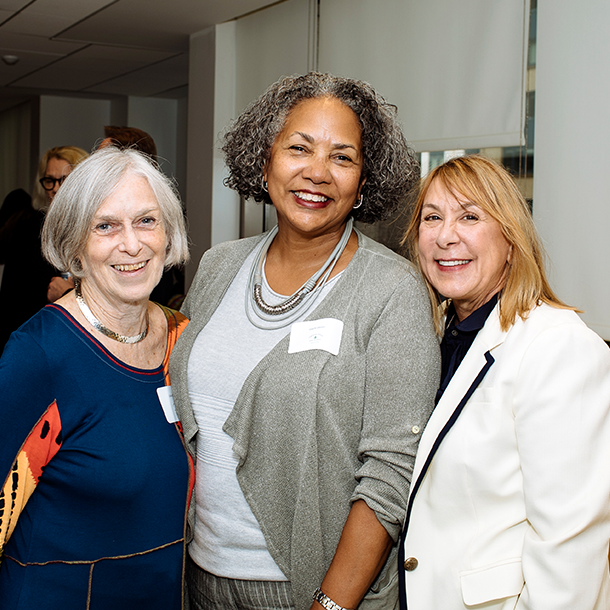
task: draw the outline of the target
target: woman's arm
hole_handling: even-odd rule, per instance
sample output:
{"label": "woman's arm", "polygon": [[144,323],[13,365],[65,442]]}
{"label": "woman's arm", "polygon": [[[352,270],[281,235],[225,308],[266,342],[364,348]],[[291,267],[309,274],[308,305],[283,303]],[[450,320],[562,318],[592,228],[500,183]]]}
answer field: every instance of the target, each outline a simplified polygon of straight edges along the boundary
{"label": "woman's arm", "polygon": [[[363,500],[357,500],[352,506],[331,565],[320,587],[322,592],[343,608],[355,609],[368,590],[383,566],[392,546],[392,540],[385,529],[379,522],[374,513]],[[312,609],[322,608],[318,603],[314,602]]]}
{"label": "woman's arm", "polygon": [[[386,562],[394,541],[398,538],[404,518],[409,485],[419,439],[433,407],[434,396],[438,385],[440,361],[438,343],[432,326],[428,296],[416,277],[409,274],[399,283],[373,327],[366,348],[366,374],[362,429],[358,452],[362,465],[356,473],[358,483],[352,499],[353,503],[330,567],[320,586],[322,592],[342,607],[351,609],[357,607]],[[311,607],[319,610],[319,603]]]}
{"label": "woman's arm", "polygon": [[610,352],[600,339],[584,326],[577,322],[552,328],[538,335],[526,353],[518,369],[514,395],[514,413],[525,500],[525,513],[530,526],[524,540],[522,562],[525,585],[517,605],[518,609],[549,608],[556,610],[589,610],[607,606],[610,587],[608,568],[608,544],[610,536]]}
{"label": "woman's arm", "polygon": [[37,344],[24,331],[12,334],[0,362],[0,556],[14,529],[20,514],[35,489],[44,467],[61,447],[61,421],[56,403],[50,398],[46,403],[43,396],[52,394],[52,384],[45,358]]}
{"label": "woman's arm", "polygon": [[56,403],[54,401],[46,411],[28,435],[9,470],[3,486],[0,490],[0,559],[3,551],[15,528],[19,517],[29,499],[35,490],[45,467],[60,449],[62,443],[61,438],[61,421]]}

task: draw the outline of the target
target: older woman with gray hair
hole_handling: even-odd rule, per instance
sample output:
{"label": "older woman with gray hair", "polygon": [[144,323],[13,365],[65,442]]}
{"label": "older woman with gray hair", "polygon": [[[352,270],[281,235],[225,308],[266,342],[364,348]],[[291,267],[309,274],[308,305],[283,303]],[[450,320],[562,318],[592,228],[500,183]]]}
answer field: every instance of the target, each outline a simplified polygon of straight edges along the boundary
{"label": "older woman with gray hair", "polygon": [[44,609],[91,608],[180,610],[183,606],[184,531],[193,472],[171,404],[167,366],[170,351],[187,321],[181,314],[149,302],[149,296],[165,267],[185,262],[188,252],[182,209],[171,184],[141,153],[108,148],[93,154],[72,171],[55,197],[46,218],[42,238],[44,255],[55,267],[68,269],[77,280],[76,289],[35,315],[11,336],[0,363],[0,470],[3,474],[0,501],[0,604],[3,610],[23,610],[44,605]]}
{"label": "older woman with gray hair", "polygon": [[170,364],[177,410],[182,421],[189,450],[197,462],[196,515],[186,582],[194,609],[265,608],[289,609],[394,608],[398,602],[395,546],[405,514],[405,504],[418,441],[432,408],[439,375],[439,356],[426,289],[409,262],[354,229],[353,221],[375,222],[402,206],[409,188],[418,176],[418,165],[404,138],[392,107],[366,83],[324,74],[312,73],[279,80],[245,111],[225,136],[224,150],[230,173],[227,184],[244,196],[275,205],[278,227],[261,236],[218,245],[205,254],[182,310],[192,320],[177,345]]}

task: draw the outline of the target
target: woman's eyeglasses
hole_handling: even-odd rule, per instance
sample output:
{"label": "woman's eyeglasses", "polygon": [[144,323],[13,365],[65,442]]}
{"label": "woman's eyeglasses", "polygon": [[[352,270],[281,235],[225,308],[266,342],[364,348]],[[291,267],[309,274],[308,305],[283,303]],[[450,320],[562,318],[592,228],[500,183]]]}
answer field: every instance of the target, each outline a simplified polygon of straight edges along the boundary
{"label": "woman's eyeglasses", "polygon": [[50,191],[54,189],[56,182],[60,187],[67,176],[63,176],[59,178],[47,177],[40,178],[39,182],[45,191]]}

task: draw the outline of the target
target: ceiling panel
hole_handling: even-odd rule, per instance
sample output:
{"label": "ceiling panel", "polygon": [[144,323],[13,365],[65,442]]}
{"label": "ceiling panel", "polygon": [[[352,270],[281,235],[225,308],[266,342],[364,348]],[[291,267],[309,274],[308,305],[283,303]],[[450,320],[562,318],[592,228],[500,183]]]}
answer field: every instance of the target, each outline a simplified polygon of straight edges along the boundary
{"label": "ceiling panel", "polygon": [[13,84],[23,87],[39,87],[43,88],[56,87],[59,79],[67,90],[76,91],[83,90],[96,84],[137,70],[141,68],[168,58],[168,54],[164,52],[139,49],[122,49],[92,45],[78,52],[61,59],[42,70],[24,77]]}
{"label": "ceiling panel", "polygon": [[72,25],[74,21],[70,16],[54,15],[47,15],[25,11],[17,15],[2,26],[2,32],[10,32],[40,36],[51,37]]}
{"label": "ceiling panel", "polygon": [[[4,87],[27,76],[29,74],[40,69],[57,60],[57,56],[46,55],[35,53],[20,52],[19,56],[20,58],[18,63],[12,66],[8,66],[4,62],[0,62],[0,87]],[[0,50],[0,54],[4,55],[6,51]]]}
{"label": "ceiling panel", "polygon": [[[67,40],[86,40],[96,42],[108,42],[115,44],[170,49],[177,51],[188,51],[188,35],[213,25],[231,19],[273,3],[268,0],[175,0],[171,2],[144,0],[121,0],[97,14],[62,33],[61,38]],[[146,27],[142,28],[136,26],[141,20],[145,20]]]}
{"label": "ceiling panel", "polygon": [[47,54],[59,56],[67,54],[83,47],[83,43],[61,41],[55,40],[40,36],[34,36],[10,32],[6,31],[4,28],[0,28],[0,54],[10,53],[18,55],[22,52],[30,52]]}
{"label": "ceiling panel", "polygon": [[85,19],[97,11],[115,2],[116,0],[71,0],[36,0],[18,12],[2,26],[2,31],[51,37]]}
{"label": "ceiling panel", "polygon": [[274,3],[268,0],[0,0],[0,55],[11,54],[20,57],[16,65],[8,66],[0,62],[0,96],[4,98],[30,91],[34,94],[48,91],[114,95],[163,96],[165,91],[168,96],[183,95],[188,84],[188,52],[190,35],[212,25],[236,18]]}
{"label": "ceiling panel", "polygon": [[144,97],[157,95],[184,87],[188,84],[188,54],[180,54],[169,59],[97,85],[90,87],[85,91],[110,94],[144,96]]}
{"label": "ceiling panel", "polygon": [[12,13],[19,10],[28,4],[32,0],[0,0],[0,11],[8,11]]}

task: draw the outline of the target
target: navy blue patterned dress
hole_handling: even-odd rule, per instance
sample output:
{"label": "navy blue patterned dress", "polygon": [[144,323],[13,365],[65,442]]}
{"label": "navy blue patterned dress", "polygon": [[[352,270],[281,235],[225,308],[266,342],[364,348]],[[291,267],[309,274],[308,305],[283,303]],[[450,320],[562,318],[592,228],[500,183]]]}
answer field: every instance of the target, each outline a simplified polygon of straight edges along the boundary
{"label": "navy blue patterned dress", "polygon": [[166,366],[170,351],[187,320],[178,313],[165,309],[169,330],[165,365],[153,370],[136,369],[118,360],[61,307],[52,304],[44,308],[11,336],[0,363],[0,542],[0,609],[5,610],[128,610],[178,610],[183,607],[182,586],[186,518],[191,488],[192,470],[178,425],[167,422],[156,389],[166,384]]}

